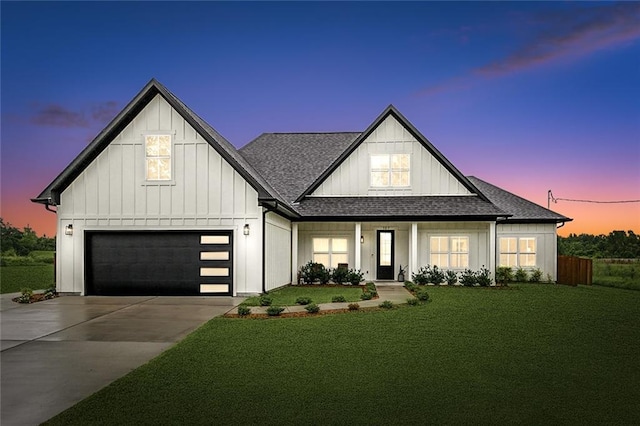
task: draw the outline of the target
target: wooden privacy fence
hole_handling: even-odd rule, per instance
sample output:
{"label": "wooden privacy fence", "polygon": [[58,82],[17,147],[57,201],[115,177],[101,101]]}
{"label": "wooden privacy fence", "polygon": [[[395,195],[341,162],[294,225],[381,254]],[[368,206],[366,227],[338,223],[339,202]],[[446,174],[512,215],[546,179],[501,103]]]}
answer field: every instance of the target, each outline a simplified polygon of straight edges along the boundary
{"label": "wooden privacy fence", "polygon": [[562,284],[576,286],[579,284],[590,285],[592,284],[592,259],[582,258],[570,256],[558,256],[557,263],[557,283]]}

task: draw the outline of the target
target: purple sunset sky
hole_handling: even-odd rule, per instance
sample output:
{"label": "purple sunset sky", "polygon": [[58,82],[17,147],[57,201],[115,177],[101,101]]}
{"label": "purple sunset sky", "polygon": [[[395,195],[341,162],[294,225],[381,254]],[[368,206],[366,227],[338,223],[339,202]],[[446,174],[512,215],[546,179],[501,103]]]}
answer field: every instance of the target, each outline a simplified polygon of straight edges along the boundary
{"label": "purple sunset sky", "polygon": [[[546,207],[548,188],[558,197],[595,200],[640,200],[640,3],[582,2],[359,2],[355,3],[147,2],[2,2],[1,190],[2,217],[16,227],[31,226],[39,233],[55,234],[55,216],[31,201],[99,132],[153,76],[239,148],[264,132],[359,131],[364,129],[392,102],[428,139],[466,175],[474,175]],[[560,233],[607,233],[615,229],[640,231],[640,203],[594,204],[560,202],[551,208],[574,219]]]}

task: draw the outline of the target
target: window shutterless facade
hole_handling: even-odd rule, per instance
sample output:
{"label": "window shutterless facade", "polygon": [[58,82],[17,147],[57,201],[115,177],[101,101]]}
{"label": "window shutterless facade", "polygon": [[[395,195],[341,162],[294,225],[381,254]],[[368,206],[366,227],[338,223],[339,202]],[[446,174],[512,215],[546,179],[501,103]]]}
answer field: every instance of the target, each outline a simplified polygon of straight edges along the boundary
{"label": "window shutterless facade", "polygon": [[370,156],[370,186],[376,188],[399,187],[406,187],[410,186],[410,154],[376,154]]}
{"label": "window shutterless facade", "polygon": [[499,260],[500,266],[511,267],[520,267],[524,268],[536,266],[536,257],[537,245],[536,238],[532,237],[501,237],[499,240],[499,251],[500,249]]}
{"label": "window shutterless facade", "polygon": [[171,135],[167,134],[153,134],[144,136],[146,176],[146,181],[170,181],[172,178],[172,144]]}
{"label": "window shutterless facade", "polygon": [[469,236],[430,236],[430,264],[437,266],[442,269],[461,269],[468,268],[469,264]]}
{"label": "window shutterless facade", "polygon": [[348,242],[346,238],[313,238],[313,261],[316,263],[321,263],[326,267],[337,268],[339,264],[344,263],[344,264],[348,263]]}

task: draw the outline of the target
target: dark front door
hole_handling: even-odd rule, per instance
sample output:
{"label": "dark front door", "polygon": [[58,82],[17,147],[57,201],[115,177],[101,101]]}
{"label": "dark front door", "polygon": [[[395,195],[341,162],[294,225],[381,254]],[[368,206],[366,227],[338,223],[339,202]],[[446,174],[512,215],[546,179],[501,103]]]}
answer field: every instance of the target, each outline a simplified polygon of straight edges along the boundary
{"label": "dark front door", "polygon": [[394,277],[394,231],[378,230],[377,235],[377,279],[382,280],[392,280]]}

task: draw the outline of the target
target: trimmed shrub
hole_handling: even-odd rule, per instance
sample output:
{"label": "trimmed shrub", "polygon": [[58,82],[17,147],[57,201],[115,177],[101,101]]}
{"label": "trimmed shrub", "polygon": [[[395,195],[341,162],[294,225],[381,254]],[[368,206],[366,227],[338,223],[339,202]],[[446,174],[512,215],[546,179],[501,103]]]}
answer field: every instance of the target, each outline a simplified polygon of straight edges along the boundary
{"label": "trimmed shrub", "polygon": [[339,267],[332,270],[332,275],[331,279],[334,283],[338,284],[342,284],[346,282],[348,282],[347,277],[349,273],[348,269],[343,267]]}
{"label": "trimmed shrub", "polygon": [[318,313],[320,309],[320,307],[316,304],[310,304],[304,307],[308,313]]}
{"label": "trimmed shrub", "polygon": [[333,296],[332,299],[332,303],[339,303],[346,302],[346,300],[344,296],[340,295],[336,296]]}
{"label": "trimmed shrub", "polygon": [[477,274],[476,272],[476,279],[478,284],[483,287],[490,286],[492,281],[490,271],[486,268],[483,266]]}
{"label": "trimmed shrub", "polygon": [[431,270],[430,278],[430,282],[434,284],[435,285],[439,285],[445,282],[445,273],[440,269],[439,269],[437,265],[434,265]]}
{"label": "trimmed shrub", "polygon": [[429,295],[426,289],[422,288],[424,289],[420,289],[416,292],[416,296],[417,300],[424,302],[428,301],[429,299]]}
{"label": "trimmed shrub", "polygon": [[412,275],[412,279],[415,284],[419,285],[423,285],[428,284],[430,279],[431,273],[431,269],[429,265],[425,266],[427,267],[421,267],[419,268],[417,273],[413,273]]}
{"label": "trimmed shrub", "polygon": [[272,297],[266,294],[264,294],[260,296],[259,300],[260,306],[270,306],[272,302]]}
{"label": "trimmed shrub", "polygon": [[503,284],[508,284],[508,283],[513,281],[513,271],[511,267],[498,267],[496,271],[496,283]]}
{"label": "trimmed shrub", "polygon": [[249,315],[251,313],[251,309],[247,306],[238,306],[238,307],[237,311],[238,315],[243,316]]}
{"label": "trimmed shrub", "polygon": [[267,314],[270,316],[279,316],[285,309],[285,308],[277,306],[269,306],[267,309]]}
{"label": "trimmed shrub", "polygon": [[359,310],[360,307],[358,303],[350,303],[348,306],[348,310],[350,311],[354,311]]}
{"label": "trimmed shrub", "polygon": [[359,270],[349,269],[349,271],[347,275],[347,281],[351,283],[353,285],[359,285],[362,280],[363,280],[364,274]]}
{"label": "trimmed shrub", "polygon": [[542,272],[538,267],[531,272],[531,275],[529,279],[530,282],[537,283],[541,282],[542,276]]}
{"label": "trimmed shrub", "polygon": [[377,296],[377,290],[375,286],[375,283],[371,282],[367,282],[365,285],[365,289],[367,293],[368,292],[372,294],[372,296]]}
{"label": "trimmed shrub", "polygon": [[394,306],[392,302],[388,300],[386,300],[379,304],[380,309],[381,308],[386,309],[392,309]]}
{"label": "trimmed shrub", "polygon": [[514,280],[517,282],[524,282],[528,281],[528,272],[521,267],[518,267],[514,275]]}
{"label": "trimmed shrub", "polygon": [[303,282],[307,284],[312,284],[318,281],[323,284],[328,283],[331,277],[331,273],[327,270],[323,264],[312,262],[314,261],[309,261],[308,263],[301,267],[299,271],[299,275]]}
{"label": "trimmed shrub", "polygon": [[47,299],[52,299],[56,297],[57,295],[57,291],[55,286],[50,286],[52,287],[47,288],[44,293],[44,298]]}
{"label": "trimmed shrub", "polygon": [[448,285],[455,285],[458,281],[458,277],[456,272],[451,270],[447,270],[445,273],[445,279]]}
{"label": "trimmed shrub", "polygon": [[416,298],[411,298],[407,299],[407,304],[411,306],[415,306],[419,304],[420,301]]}
{"label": "trimmed shrub", "polygon": [[301,305],[307,305],[311,303],[311,298],[302,296],[297,298],[295,303]]}
{"label": "trimmed shrub", "polygon": [[362,301],[363,300],[371,300],[373,297],[373,295],[369,292],[366,291],[362,293],[360,297]]}
{"label": "trimmed shrub", "polygon": [[473,286],[477,283],[477,279],[476,274],[475,272],[469,269],[465,269],[464,271],[460,273],[460,283],[465,286]]}
{"label": "trimmed shrub", "polygon": [[411,282],[405,282],[405,287],[408,291],[413,292],[418,288],[417,285]]}
{"label": "trimmed shrub", "polygon": [[21,295],[17,298],[18,303],[26,304],[31,302],[31,298],[33,295],[33,290],[30,288],[22,288],[21,291]]}

